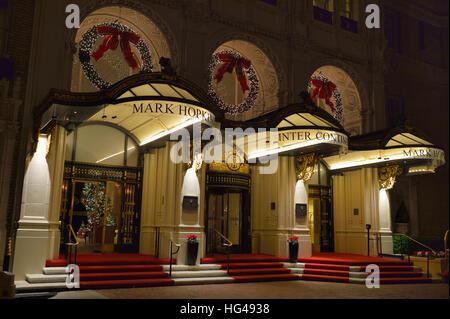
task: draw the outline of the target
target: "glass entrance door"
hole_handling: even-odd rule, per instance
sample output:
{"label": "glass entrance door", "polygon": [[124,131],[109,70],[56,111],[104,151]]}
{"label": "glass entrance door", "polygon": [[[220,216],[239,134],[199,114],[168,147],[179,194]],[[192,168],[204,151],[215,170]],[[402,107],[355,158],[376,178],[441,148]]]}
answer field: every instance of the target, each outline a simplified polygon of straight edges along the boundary
{"label": "glass entrance door", "polygon": [[331,187],[325,186],[311,185],[309,186],[308,213],[309,223],[313,252],[334,252],[334,238],[333,221],[332,208]]}
{"label": "glass entrance door", "polygon": [[110,253],[114,252],[118,237],[118,231],[120,222],[122,185],[116,182],[110,181],[105,182],[101,181],[73,181],[71,186],[70,207],[67,213],[63,218],[64,224],[64,230],[63,243],[68,242],[69,234],[66,225],[70,224],[79,242],[79,253]]}
{"label": "glass entrance door", "polygon": [[[246,251],[248,231],[248,214],[245,209],[245,196],[244,192],[237,192],[210,192],[208,198],[207,241],[207,253],[226,253],[228,248],[230,252],[236,253]],[[222,238],[216,231],[218,231],[231,241],[233,244],[230,248],[222,246],[225,242]]]}

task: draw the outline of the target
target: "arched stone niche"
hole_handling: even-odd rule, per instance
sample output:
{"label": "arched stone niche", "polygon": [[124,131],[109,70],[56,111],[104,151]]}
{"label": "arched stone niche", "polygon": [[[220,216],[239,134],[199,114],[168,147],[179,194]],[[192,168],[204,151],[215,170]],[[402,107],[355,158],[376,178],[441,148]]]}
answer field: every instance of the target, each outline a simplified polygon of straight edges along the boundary
{"label": "arched stone niche", "polygon": [[[78,56],[78,47],[84,33],[97,24],[116,22],[127,26],[136,32],[146,43],[149,49],[152,59],[153,71],[160,71],[159,59],[162,57],[172,58],[172,54],[166,37],[157,24],[145,15],[135,10],[126,7],[112,6],[108,6],[96,10],[89,14],[83,21],[75,36],[75,41],[77,49],[73,59],[71,85],[71,91],[76,92],[82,92],[97,91],[98,89],[87,79],[82,70]],[[138,69],[131,69],[123,57],[120,47],[115,50],[108,50],[98,62],[91,58],[92,63],[101,77],[110,82],[114,83],[126,77],[139,72]],[[139,53],[133,44],[131,46],[132,50],[139,58]],[[96,49],[102,42],[104,37],[101,37],[95,44]]]}
{"label": "arched stone niche", "polygon": [[[230,40],[220,45],[214,50],[213,54],[225,50],[231,50],[235,51],[247,59],[251,61],[252,65],[255,70],[259,83],[259,93],[254,106],[250,110],[235,116],[226,115],[227,118],[237,120],[245,121],[271,111],[279,107],[279,100],[278,96],[279,90],[279,79],[277,73],[273,64],[267,55],[257,46],[250,42],[242,40]],[[225,76],[235,76],[234,71],[233,74],[226,73]],[[218,95],[222,94],[227,93],[221,91]],[[219,89],[221,88],[219,82]]]}
{"label": "arched stone niche", "polygon": [[[340,68],[332,65],[324,65],[315,70],[312,76],[322,75],[335,84],[339,91],[342,99],[343,113],[343,118],[341,123],[350,135],[358,135],[363,133],[362,122],[362,105],[359,91],[353,80],[347,72]],[[325,99],[315,98],[314,102],[320,107],[332,114],[330,107],[325,103]],[[331,97],[331,101],[336,105],[335,97]]]}

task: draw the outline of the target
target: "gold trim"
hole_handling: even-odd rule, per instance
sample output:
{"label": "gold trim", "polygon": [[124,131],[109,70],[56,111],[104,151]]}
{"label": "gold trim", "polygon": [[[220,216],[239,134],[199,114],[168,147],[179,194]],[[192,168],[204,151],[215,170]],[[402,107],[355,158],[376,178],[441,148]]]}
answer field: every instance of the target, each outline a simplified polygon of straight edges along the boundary
{"label": "gold trim", "polygon": [[310,180],[314,172],[314,167],[317,161],[317,159],[314,153],[310,153],[312,154],[301,155],[295,158],[296,172],[297,180],[302,180],[306,182],[306,181]]}
{"label": "gold trim", "polygon": [[399,176],[403,173],[403,169],[398,165],[394,165],[392,166],[391,166],[379,168],[378,172],[379,182],[380,189],[383,189],[388,190],[393,188],[396,181],[396,178]]}

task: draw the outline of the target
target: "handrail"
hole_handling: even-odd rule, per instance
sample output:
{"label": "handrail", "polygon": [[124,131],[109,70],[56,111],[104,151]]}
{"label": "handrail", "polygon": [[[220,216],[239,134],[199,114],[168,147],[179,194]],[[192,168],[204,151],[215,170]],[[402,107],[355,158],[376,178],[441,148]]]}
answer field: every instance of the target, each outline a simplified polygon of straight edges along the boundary
{"label": "handrail", "polygon": [[224,239],[227,243],[223,244],[223,246],[227,246],[228,247],[232,246],[233,244],[230,240],[221,233],[215,229],[215,232]]}
{"label": "handrail", "polygon": [[[177,254],[181,246],[181,244],[177,243],[172,239],[171,238],[169,239],[170,243],[170,256],[169,273],[169,277],[171,277],[172,271],[172,256],[175,254]],[[174,253],[173,251],[173,247],[174,243],[177,248],[177,249]]]}
{"label": "handrail", "polygon": [[424,247],[429,250],[435,254],[436,254],[436,251],[431,248],[428,246],[422,243],[421,243],[413,238],[405,234],[401,233],[395,233],[392,235],[398,235],[403,236],[416,243]]}
{"label": "handrail", "polygon": [[[436,255],[436,251],[434,250],[430,247],[424,244],[405,234],[401,233],[395,233],[392,235],[402,236],[424,247],[429,250],[434,254],[432,255]],[[429,278],[430,276],[429,263],[430,259],[430,255],[428,253],[427,256],[427,268],[426,277]],[[408,259],[408,263],[410,263],[410,255],[409,248],[407,253]]]}
{"label": "handrail", "polygon": [[[76,246],[80,244],[75,233],[71,224],[68,224],[67,227],[68,227],[70,232],[74,238],[75,239],[75,243],[70,242],[65,244],[68,245]],[[70,237],[69,235],[69,239],[70,241]]]}
{"label": "handrail", "polygon": [[[68,224],[67,227],[69,230],[69,242],[64,244],[69,247],[69,254],[68,259],[69,263],[72,263],[72,248],[75,247],[74,258],[74,264],[76,264],[77,256],[77,249],[79,244],[80,244],[77,237],[71,224]],[[75,242],[73,243],[70,238],[72,234],[73,238],[74,236]]]}
{"label": "handrail", "polygon": [[447,230],[444,236],[444,252],[447,252],[448,250],[447,245],[447,241],[449,230]]}
{"label": "handrail", "polygon": [[[227,242],[222,244],[222,245],[227,247],[231,247],[233,244],[230,240],[221,233],[218,230],[214,229],[217,234],[222,237],[222,238]],[[230,275],[229,266],[229,250],[227,250],[227,274]]]}

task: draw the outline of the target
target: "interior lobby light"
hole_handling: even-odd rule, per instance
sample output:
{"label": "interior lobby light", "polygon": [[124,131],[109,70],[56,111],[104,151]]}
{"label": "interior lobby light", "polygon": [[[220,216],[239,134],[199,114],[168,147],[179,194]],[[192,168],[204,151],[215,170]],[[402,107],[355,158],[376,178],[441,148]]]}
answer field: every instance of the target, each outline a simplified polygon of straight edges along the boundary
{"label": "interior lobby light", "polygon": [[182,124],[171,129],[157,134],[151,137],[144,140],[140,145],[141,146],[157,140],[163,137],[171,134],[181,129],[195,124],[201,122],[201,119],[196,118],[185,122]]}
{"label": "interior lobby light", "polygon": [[271,155],[288,151],[292,150],[306,147],[318,144],[323,142],[320,140],[312,140],[305,142],[301,143],[297,143],[289,146],[272,149],[254,152],[248,156],[248,160],[270,155]]}

